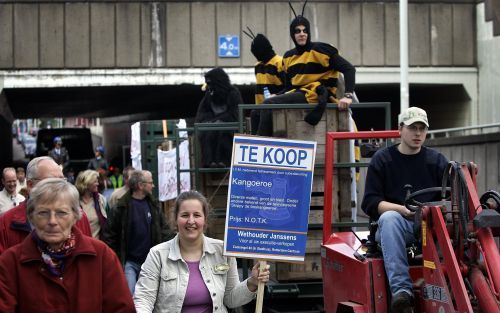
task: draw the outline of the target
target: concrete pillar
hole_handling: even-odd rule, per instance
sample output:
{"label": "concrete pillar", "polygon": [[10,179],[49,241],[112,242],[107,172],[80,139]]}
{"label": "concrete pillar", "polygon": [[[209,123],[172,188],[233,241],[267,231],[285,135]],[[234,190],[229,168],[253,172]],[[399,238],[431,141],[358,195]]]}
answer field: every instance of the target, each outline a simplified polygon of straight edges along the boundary
{"label": "concrete pillar", "polygon": [[13,155],[12,144],[12,124],[14,119],[3,90],[3,78],[0,77],[0,145],[2,152],[0,155],[0,169],[1,169],[12,164]]}

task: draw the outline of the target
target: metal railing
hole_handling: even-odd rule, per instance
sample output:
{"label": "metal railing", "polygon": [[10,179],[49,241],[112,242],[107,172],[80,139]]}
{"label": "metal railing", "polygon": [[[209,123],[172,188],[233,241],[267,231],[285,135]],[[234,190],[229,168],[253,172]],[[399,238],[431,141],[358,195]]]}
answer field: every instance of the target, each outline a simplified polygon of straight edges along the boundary
{"label": "metal railing", "polygon": [[[258,105],[252,104],[241,104],[237,107],[239,107],[238,117],[239,123],[239,132],[244,134],[245,118],[245,111],[255,109],[259,110],[268,109],[310,109],[314,108],[315,104],[262,104]],[[369,109],[379,108],[384,109],[385,117],[385,130],[391,129],[391,104],[388,102],[362,102],[360,103],[355,103],[351,104],[351,107],[357,109]],[[327,104],[327,108],[332,109],[336,109],[339,107],[335,104]]]}
{"label": "metal railing", "polygon": [[193,146],[192,148],[193,154],[189,156],[194,158],[194,167],[189,169],[180,169],[180,161],[179,148],[176,152],[177,174],[177,189],[180,194],[180,174],[183,172],[187,172],[194,173],[195,179],[195,188],[200,191],[201,185],[201,173],[221,173],[227,172],[230,168],[208,168],[202,167],[200,163],[201,159],[201,148],[197,139],[200,132],[211,131],[237,131],[239,128],[239,122],[221,122],[219,123],[195,123],[193,127],[175,130],[175,134],[176,146],[178,147],[182,140],[187,140],[187,138],[182,138],[179,136],[179,132],[185,131],[193,133],[194,140],[192,142]]}
{"label": "metal railing", "polygon": [[[459,127],[453,128],[440,129],[428,131],[428,134],[431,139],[443,137],[447,138],[450,137],[457,136],[474,135],[494,132],[498,132],[500,129],[500,123],[494,123],[490,124],[486,124],[480,125]],[[442,134],[444,136],[438,136]],[[497,128],[496,130],[493,128]]]}
{"label": "metal railing", "polygon": [[[265,109],[312,109],[314,106],[310,104],[282,104],[264,105],[240,104],[239,109],[238,122],[216,123],[195,123],[194,127],[190,127],[181,129],[176,128],[174,132],[176,145],[178,147],[183,140],[187,140],[187,138],[180,138],[179,133],[185,131],[193,135],[194,138],[198,138],[199,133],[205,131],[218,131],[222,130],[237,131],[241,134],[250,132],[246,127],[245,111],[256,109],[260,110]],[[176,152],[177,169],[177,190],[180,194],[180,177],[181,173],[188,172],[194,175],[194,187],[199,190],[201,187],[201,173],[218,173],[227,172],[230,168],[204,168],[200,166],[200,148],[198,140],[192,141],[193,146],[190,150],[193,152],[190,156],[194,161],[193,167],[189,169],[180,169],[180,163],[179,148]],[[385,120],[385,125],[386,129],[390,129],[391,117],[391,108],[390,103],[384,102],[367,102],[352,104],[352,107],[357,109],[370,108],[379,108],[384,110]],[[369,163],[336,163],[335,168],[366,167]],[[360,223],[340,223],[345,226],[360,226]],[[326,108],[337,109],[337,104],[328,104]],[[315,165],[319,168],[324,167],[321,165]],[[316,224],[311,227],[315,228]]]}

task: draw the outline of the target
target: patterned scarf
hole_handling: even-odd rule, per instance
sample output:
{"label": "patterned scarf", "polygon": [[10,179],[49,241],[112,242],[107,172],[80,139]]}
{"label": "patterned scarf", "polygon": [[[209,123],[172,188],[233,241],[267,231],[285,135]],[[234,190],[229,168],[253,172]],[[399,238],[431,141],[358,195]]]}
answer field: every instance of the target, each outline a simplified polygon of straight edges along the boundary
{"label": "patterned scarf", "polygon": [[51,249],[47,243],[39,238],[35,231],[32,231],[31,236],[41,254],[43,260],[46,265],[49,272],[54,276],[62,276],[66,262],[68,256],[71,254],[75,247],[76,240],[75,236],[73,232],[71,233],[69,238],[65,240],[63,246],[59,249],[55,251]]}

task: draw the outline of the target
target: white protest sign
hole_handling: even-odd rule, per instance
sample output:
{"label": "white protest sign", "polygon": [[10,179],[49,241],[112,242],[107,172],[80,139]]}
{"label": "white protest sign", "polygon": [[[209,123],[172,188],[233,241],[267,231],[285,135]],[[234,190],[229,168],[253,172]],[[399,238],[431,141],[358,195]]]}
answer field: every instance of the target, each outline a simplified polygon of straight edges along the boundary
{"label": "white protest sign", "polygon": [[[168,151],[157,150],[158,160],[158,173],[159,195],[159,200],[164,201],[178,197],[177,190],[177,175],[176,148]],[[190,169],[189,158],[189,145],[188,141],[184,141],[178,147],[179,151],[180,165],[180,169]],[[182,172],[180,175],[180,186],[181,192],[191,190],[190,179],[190,172]]]}
{"label": "white protest sign", "polygon": [[130,150],[132,165],[136,170],[142,170],[141,144],[140,127],[140,122],[137,122],[132,125],[131,126],[131,150]]}

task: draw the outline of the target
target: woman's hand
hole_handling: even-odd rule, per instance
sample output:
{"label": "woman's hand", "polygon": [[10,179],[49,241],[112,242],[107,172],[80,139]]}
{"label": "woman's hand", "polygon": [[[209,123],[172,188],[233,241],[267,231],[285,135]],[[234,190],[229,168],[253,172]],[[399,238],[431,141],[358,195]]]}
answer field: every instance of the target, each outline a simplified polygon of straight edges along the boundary
{"label": "woman's hand", "polygon": [[265,283],[269,281],[270,271],[269,272],[270,265],[266,264],[265,268],[264,269],[259,271],[260,266],[260,262],[256,262],[252,269],[251,277],[247,280],[247,287],[248,287],[250,291],[254,292],[256,291],[258,287],[258,283],[261,282]]}

